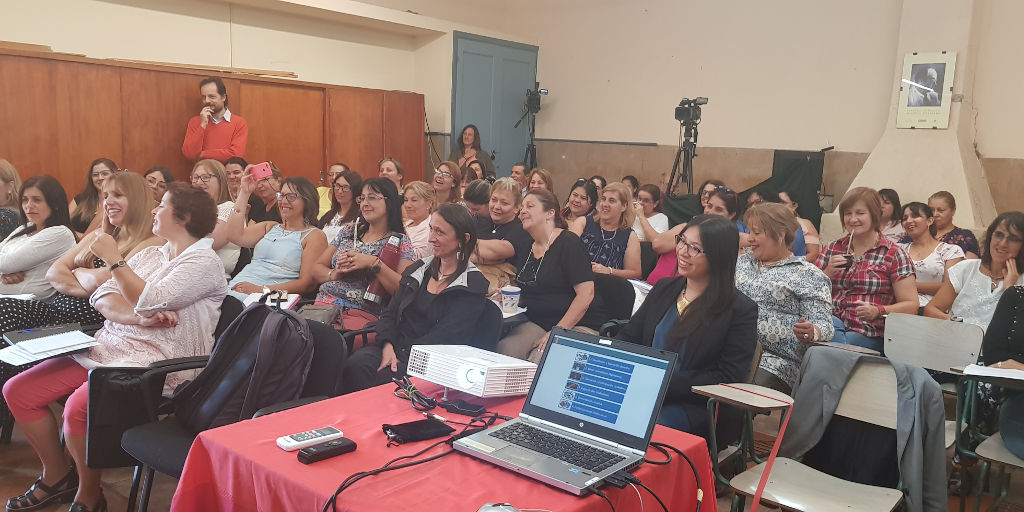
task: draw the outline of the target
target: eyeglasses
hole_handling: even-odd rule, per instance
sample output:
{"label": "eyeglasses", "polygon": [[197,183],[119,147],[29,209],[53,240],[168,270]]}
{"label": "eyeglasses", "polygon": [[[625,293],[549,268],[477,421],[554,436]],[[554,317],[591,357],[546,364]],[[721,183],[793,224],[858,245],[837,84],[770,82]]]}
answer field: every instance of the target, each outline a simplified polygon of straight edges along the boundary
{"label": "eyeglasses", "polygon": [[688,242],[686,238],[681,234],[676,235],[675,239],[677,247],[681,245],[685,248],[686,253],[690,255],[695,257],[704,254],[704,250],[698,246],[692,243]]}
{"label": "eyeglasses", "polygon": [[436,170],[435,172],[435,176],[445,177],[450,178],[454,178],[453,174],[450,173],[446,171],[440,170]]}
{"label": "eyeglasses", "polygon": [[191,176],[191,182],[194,183],[200,182],[204,183],[208,183],[213,176],[209,174],[195,174]]}
{"label": "eyeglasses", "polygon": [[351,185],[345,184],[335,184],[331,186],[333,190],[341,192],[347,192],[351,190],[352,189]]}
{"label": "eyeglasses", "polygon": [[1006,234],[1001,231],[996,231],[992,233],[992,237],[993,241],[1000,242],[1004,241],[1008,244],[1021,244],[1024,240],[1022,238],[1015,236]]}
{"label": "eyeglasses", "polygon": [[296,193],[285,193],[277,192],[276,195],[277,200],[280,201],[284,200],[290,203],[294,202],[300,199],[300,195]]}
{"label": "eyeglasses", "polygon": [[105,170],[104,171],[94,172],[91,173],[91,177],[95,179],[95,178],[99,178],[106,179],[112,176],[113,175],[113,171]]}
{"label": "eyeglasses", "polygon": [[375,202],[383,201],[386,199],[385,196],[377,194],[369,194],[367,195],[362,195],[355,198],[357,204],[361,204],[366,201]]}

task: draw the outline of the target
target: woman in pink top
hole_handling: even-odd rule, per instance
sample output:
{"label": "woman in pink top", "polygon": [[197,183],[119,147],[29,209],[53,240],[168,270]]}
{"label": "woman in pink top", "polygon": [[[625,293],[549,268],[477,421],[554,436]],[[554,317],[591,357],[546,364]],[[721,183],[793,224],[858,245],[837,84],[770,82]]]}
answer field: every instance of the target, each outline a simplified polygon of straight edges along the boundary
{"label": "woman in pink top", "polygon": [[[107,320],[95,337],[99,345],[81,355],[48,360],[12,378],[4,385],[3,394],[20,428],[42,462],[43,474],[27,492],[7,501],[7,511],[35,510],[51,503],[74,500],[71,509],[78,511],[106,511],[106,505],[100,485],[100,471],[88,468],[85,458],[88,384],[88,369],[99,366],[144,366],[162,359],[209,354],[212,347],[214,330],[219,316],[219,307],[227,292],[222,263],[211,247],[213,241],[206,237],[213,230],[217,217],[217,207],[207,192],[183,183],[171,183],[162,201],[153,211],[153,233],[167,240],[165,245],[147,247],[125,262],[121,258],[116,242],[109,234],[99,231],[86,235],[91,241],[90,251],[109,265],[112,277],[92,294],[90,301]],[[70,393],[64,411],[65,440],[75,464],[69,468],[59,441],[57,425],[49,409],[49,404]],[[167,380],[171,387],[183,377]]]}

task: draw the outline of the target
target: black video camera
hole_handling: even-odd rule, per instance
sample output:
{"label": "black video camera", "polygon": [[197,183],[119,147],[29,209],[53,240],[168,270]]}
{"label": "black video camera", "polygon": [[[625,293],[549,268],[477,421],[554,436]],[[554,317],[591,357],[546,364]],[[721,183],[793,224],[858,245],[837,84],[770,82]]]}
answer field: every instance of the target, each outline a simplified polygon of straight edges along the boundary
{"label": "black video camera", "polygon": [[541,89],[539,87],[533,90],[527,90],[526,100],[523,108],[529,113],[536,114],[541,110],[541,95],[548,95],[548,89]]}
{"label": "black video camera", "polygon": [[708,103],[708,98],[704,97],[698,97],[693,99],[683,98],[677,107],[675,107],[675,119],[681,123],[690,124],[694,124],[700,121],[701,115],[701,110],[700,105],[704,105]]}

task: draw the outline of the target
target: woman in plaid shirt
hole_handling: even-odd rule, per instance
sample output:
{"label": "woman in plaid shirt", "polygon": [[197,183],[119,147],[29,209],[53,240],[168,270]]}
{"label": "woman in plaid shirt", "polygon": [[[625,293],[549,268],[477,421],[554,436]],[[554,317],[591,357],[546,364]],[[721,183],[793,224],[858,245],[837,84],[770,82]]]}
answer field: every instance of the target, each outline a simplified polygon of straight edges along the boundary
{"label": "woman in plaid shirt", "polygon": [[918,306],[915,273],[912,261],[905,251],[881,236],[881,198],[874,189],[858,187],[849,191],[840,203],[839,208],[847,235],[826,245],[815,262],[832,280],[833,323],[835,327],[834,342],[857,345],[881,352],[883,347],[884,315],[890,312],[916,314]]}

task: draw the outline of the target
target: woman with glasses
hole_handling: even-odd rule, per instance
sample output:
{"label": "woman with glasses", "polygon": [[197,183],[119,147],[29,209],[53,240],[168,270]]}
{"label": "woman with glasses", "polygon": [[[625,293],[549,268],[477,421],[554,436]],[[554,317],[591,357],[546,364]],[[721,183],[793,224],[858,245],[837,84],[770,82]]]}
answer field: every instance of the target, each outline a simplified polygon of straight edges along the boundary
{"label": "woman with glasses", "polygon": [[251,175],[247,173],[243,176],[238,196],[227,223],[227,235],[230,242],[253,249],[252,261],[241,270],[228,284],[230,294],[243,301],[251,294],[277,290],[304,295],[315,290],[316,282],[313,271],[317,257],[324,251],[327,241],[323,231],[315,227],[318,208],[318,196],[315,188],[309,180],[303,177],[286,178],[281,182],[280,191],[276,195],[275,202],[282,222],[269,221],[245,223],[245,204],[256,186]]}
{"label": "woman with glasses", "polygon": [[987,328],[990,322],[997,303],[1003,292],[1011,287],[1024,285],[1020,269],[1024,269],[1024,253],[1021,249],[1024,244],[1024,213],[1012,211],[1000,215],[988,226],[984,239],[980,259],[966,259],[949,268],[940,287],[924,310],[924,316],[949,320],[956,316],[964,322]]}
{"label": "woman with glasses", "polygon": [[669,229],[669,221],[667,216],[659,210],[661,202],[661,190],[656,185],[646,184],[639,187],[636,194],[637,199],[633,206],[636,219],[632,228],[641,242],[650,240]]}
{"label": "woman with glasses", "polygon": [[0,158],[0,241],[12,233],[21,223],[17,201],[21,183],[20,176],[14,166],[4,159]]}
{"label": "woman with glasses", "polygon": [[[680,353],[657,423],[708,438],[707,399],[692,392],[691,386],[743,382],[749,372],[756,346],[758,305],[736,288],[735,280],[739,235],[735,223],[714,215],[701,215],[693,218],[676,238],[677,276],[660,280],[652,289],[639,309],[617,335],[619,339]],[[721,409],[717,423],[719,444],[723,446],[739,435],[738,411],[727,407]]]}
{"label": "woman with glasses", "polygon": [[453,203],[458,204],[462,199],[461,191],[462,171],[455,162],[445,161],[439,164],[433,175],[432,183],[435,198],[434,202],[436,207],[448,203]]}
{"label": "woman with glasses", "polygon": [[795,384],[807,346],[812,342],[829,341],[833,337],[834,329],[831,318],[831,282],[821,270],[803,257],[794,254],[792,248],[799,224],[791,210],[782,204],[765,203],[752,206],[744,215],[745,223],[749,228],[748,238],[750,246],[738,257],[736,273],[736,288],[758,304],[758,339],[764,351],[754,383],[789,394]]}
{"label": "woman with glasses", "polygon": [[599,199],[598,187],[592,181],[584,179],[579,179],[573,185],[571,189],[564,208],[561,211],[561,215],[564,219],[567,225],[572,226],[577,219],[589,216],[595,212]]}
{"label": "woman with glasses", "polygon": [[947,269],[964,259],[964,253],[959,246],[938,241],[935,237],[936,229],[934,225],[933,211],[927,204],[912,201],[903,207],[903,232],[912,239],[910,243],[898,243],[897,245],[907,252],[914,263],[919,304],[919,315],[940,287]]}
{"label": "woman with glasses", "polygon": [[[315,264],[314,275],[320,286],[316,304],[333,305],[343,308],[343,324],[346,329],[360,329],[368,323],[377,320],[387,303],[387,299],[376,300],[366,293],[371,283],[378,282],[383,291],[379,295],[390,295],[396,292],[402,272],[416,259],[411,242],[405,232],[402,217],[402,198],[393,182],[385,178],[373,178],[363,181],[360,193],[356,198],[360,214],[354,223],[346,224],[326,249],[321,252]],[[380,256],[384,250],[397,252],[397,264],[385,264]]]}
{"label": "woman with glasses", "polygon": [[515,284],[521,288],[520,306],[526,308],[526,321],[514,326],[498,344],[498,352],[522,359],[538,362],[543,354],[552,327],[598,330],[603,319],[589,310],[594,297],[594,281],[586,250],[577,236],[567,229],[564,221],[559,214],[557,201],[551,193],[543,190],[532,190],[524,199],[519,215],[523,227],[532,239],[532,244],[517,275]]}
{"label": "woman with glasses", "polygon": [[632,206],[632,197],[627,186],[621,183],[612,183],[603,188],[600,194],[600,200],[596,215],[578,217],[570,225],[569,229],[578,235],[586,248],[591,262],[592,271],[597,274],[614,275],[628,280],[641,277],[640,243],[632,228],[634,217]]}
{"label": "woman with glasses", "polygon": [[229,279],[237,264],[240,253],[239,246],[228,241],[227,232],[227,222],[234,208],[234,203],[230,198],[225,165],[214,159],[204,159],[199,161],[194,165],[191,177],[191,184],[207,193],[217,203],[217,223],[209,236],[213,241],[212,247],[221,259],[225,270],[225,276]]}
{"label": "woman with glasses", "polygon": [[173,175],[167,167],[163,166],[155,166],[144,172],[144,177],[153,195],[154,201],[159,202],[167,188],[168,184],[172,183],[174,179]]}
{"label": "woman with glasses", "polygon": [[101,203],[100,192],[103,188],[103,183],[115,173],[118,169],[117,165],[112,160],[105,158],[98,158],[91,163],[86,177],[86,181],[81,193],[75,196],[69,205],[72,230],[79,235],[89,232],[99,227],[102,215],[100,215]]}
{"label": "woman with glasses", "polygon": [[881,198],[873,188],[857,187],[847,192],[838,207],[846,235],[826,245],[815,263],[832,281],[833,324],[835,328],[834,342],[855,345],[882,352],[884,329],[884,315],[890,312],[916,314],[918,305],[914,266],[906,252],[882,236]]}
{"label": "woman with glasses", "polygon": [[402,205],[405,231],[410,239],[416,259],[422,259],[433,255],[433,249],[429,242],[430,232],[429,220],[434,207],[434,199],[433,188],[428,184],[422,181],[414,181],[406,185],[403,196],[404,200]]}
{"label": "woman with glasses", "polygon": [[400,163],[395,158],[387,157],[380,161],[378,165],[379,173],[379,177],[388,179],[393,182],[399,191],[403,190],[404,171]]}
{"label": "woman with glasses", "polygon": [[360,189],[363,180],[357,172],[347,169],[334,174],[331,183],[331,208],[327,213],[320,217],[317,226],[324,231],[328,241],[333,240],[340,231],[342,226],[355,220],[358,215],[358,207],[354,200],[355,192]]}

